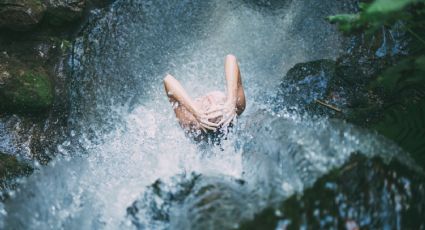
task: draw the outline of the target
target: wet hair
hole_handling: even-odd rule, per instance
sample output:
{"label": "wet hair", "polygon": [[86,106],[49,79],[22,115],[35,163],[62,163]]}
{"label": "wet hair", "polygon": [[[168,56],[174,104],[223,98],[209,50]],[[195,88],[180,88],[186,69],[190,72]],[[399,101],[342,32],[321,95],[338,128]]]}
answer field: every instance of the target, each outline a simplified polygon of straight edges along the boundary
{"label": "wet hair", "polygon": [[220,141],[227,139],[227,134],[232,131],[233,125],[231,122],[227,127],[219,127],[216,131],[208,130],[206,132],[199,130],[188,130],[186,131],[186,135],[198,143],[205,143],[211,145],[218,145],[222,142]]}

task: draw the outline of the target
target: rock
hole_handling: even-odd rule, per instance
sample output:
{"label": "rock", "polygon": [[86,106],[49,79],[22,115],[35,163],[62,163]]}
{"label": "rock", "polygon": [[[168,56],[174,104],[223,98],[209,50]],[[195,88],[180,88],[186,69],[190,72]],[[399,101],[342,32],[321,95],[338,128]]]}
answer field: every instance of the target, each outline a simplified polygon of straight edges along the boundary
{"label": "rock", "polygon": [[116,0],[88,0],[87,4],[91,5],[90,6],[90,7],[101,8],[108,6],[110,4]]}
{"label": "rock", "polygon": [[77,20],[82,18],[86,5],[86,0],[46,0],[47,12],[46,19],[50,24],[55,25],[59,25]]}
{"label": "rock", "polygon": [[242,0],[246,3],[245,4],[258,10],[265,9],[273,10],[277,10],[288,7],[292,1],[290,0]]}
{"label": "rock", "polygon": [[158,180],[145,191],[127,210],[127,219],[138,229],[233,229],[235,224],[248,209],[248,205],[246,201],[247,195],[244,191],[244,183],[235,179],[206,176],[191,173],[177,175],[168,180]]}
{"label": "rock", "polygon": [[[331,91],[332,86],[335,85],[338,79],[337,70],[338,67],[335,61],[327,59],[319,60],[297,64],[289,70],[280,85],[280,88],[275,101],[276,110],[280,110],[284,107],[294,107],[301,111],[308,111],[316,115],[323,114],[331,116],[337,116],[341,114],[324,107],[316,103],[316,100],[327,100],[330,95],[343,94],[346,92],[336,91],[337,90]],[[347,101],[344,100],[339,102],[339,106]]]}
{"label": "rock", "polygon": [[5,154],[1,152],[0,153],[0,191],[10,187],[11,185],[10,180],[12,180],[18,177],[24,176],[29,174],[33,171],[32,167],[27,164],[18,161],[16,157],[11,155]]}
{"label": "rock", "polygon": [[39,112],[50,108],[53,102],[53,85],[46,72],[42,67],[28,67],[16,60],[10,59],[4,62],[0,62],[0,71],[1,75],[0,82],[0,109],[5,112],[18,113]]}
{"label": "rock", "polygon": [[369,159],[360,155],[353,155],[345,165],[328,173],[315,182],[313,186],[307,189],[301,194],[295,194],[274,207],[267,208],[256,215],[254,219],[243,223],[240,228],[245,230],[252,229],[385,229],[421,229],[425,228],[425,222],[422,218],[425,214],[425,178],[423,173],[414,171],[396,161],[386,164],[379,158]]}
{"label": "rock", "polygon": [[0,27],[5,27],[14,30],[27,30],[32,28],[40,22],[45,12],[45,7],[40,0],[0,0]]}
{"label": "rock", "polygon": [[297,64],[292,68],[288,72],[285,77],[281,85],[281,88],[288,97],[288,100],[294,103],[299,104],[308,104],[324,97],[327,92],[328,86],[330,81],[332,81],[335,76],[336,66],[335,61],[326,59],[322,59],[324,60],[319,60],[305,63],[301,63]]}
{"label": "rock", "polygon": [[[370,83],[376,79],[382,71],[393,64],[399,57],[405,53],[406,44],[402,44],[402,35],[399,34],[397,28],[387,29],[383,28],[383,32],[372,37],[360,34],[352,37],[350,46],[348,46],[347,51],[335,60],[319,60],[303,63],[299,63],[289,70],[283,80],[278,94],[276,103],[284,106],[277,107],[277,111],[283,107],[297,107],[301,111],[305,110],[316,115],[325,115],[338,118],[343,118],[353,123],[365,126],[372,120],[376,118],[381,106],[382,99],[386,95],[379,95],[379,92],[372,92],[369,87]],[[318,99],[343,111],[343,113],[338,113],[315,102]]]}

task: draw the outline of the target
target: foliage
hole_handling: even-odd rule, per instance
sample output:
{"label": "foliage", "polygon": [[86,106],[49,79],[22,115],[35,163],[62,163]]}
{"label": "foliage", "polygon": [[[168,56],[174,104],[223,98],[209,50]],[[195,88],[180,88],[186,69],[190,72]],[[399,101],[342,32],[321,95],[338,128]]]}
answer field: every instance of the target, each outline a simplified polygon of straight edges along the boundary
{"label": "foliage", "polygon": [[368,33],[372,33],[374,32],[383,26],[389,26],[400,20],[412,20],[415,16],[416,13],[425,13],[421,10],[413,12],[409,9],[416,7],[418,4],[425,3],[425,0],[376,0],[370,4],[364,3],[360,3],[359,8],[360,8],[360,12],[356,14],[341,14],[327,17],[331,23],[338,23],[340,29],[344,32],[349,33],[358,30],[364,30]]}
{"label": "foliage", "polygon": [[29,175],[33,170],[33,168],[29,165],[25,163],[18,161],[15,156],[10,155],[0,152],[0,191],[8,187],[9,184],[8,181],[14,178],[26,175]]}
{"label": "foliage", "polygon": [[4,86],[0,87],[0,108],[6,111],[17,112],[28,112],[44,110],[50,107],[53,102],[53,89],[49,78],[42,70],[21,70],[12,73],[13,77]]}
{"label": "foliage", "polygon": [[360,3],[359,12],[356,14],[341,14],[328,17],[329,22],[338,24],[338,28],[346,34],[356,34],[363,33],[370,36],[376,36],[381,28],[391,28],[397,23],[406,34],[406,41],[408,41],[408,55],[400,58],[394,64],[383,71],[369,84],[369,89],[382,96],[383,104],[380,119],[370,126],[387,137],[395,141],[406,150],[410,152],[415,159],[425,167],[425,148],[423,143],[425,143],[424,123],[425,113],[425,0],[375,0],[370,3]]}
{"label": "foliage", "polygon": [[383,117],[381,121],[373,125],[374,129],[391,139],[395,140],[406,150],[413,154],[414,154],[416,161],[424,166],[425,158],[425,144],[424,140],[425,134],[425,99],[415,104],[397,104],[389,106],[383,113]]}

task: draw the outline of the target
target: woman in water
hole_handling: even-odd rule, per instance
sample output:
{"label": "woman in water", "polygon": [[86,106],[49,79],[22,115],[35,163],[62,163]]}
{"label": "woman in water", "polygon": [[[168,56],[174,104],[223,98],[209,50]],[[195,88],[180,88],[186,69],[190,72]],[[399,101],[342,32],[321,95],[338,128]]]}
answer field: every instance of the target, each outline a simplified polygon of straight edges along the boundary
{"label": "woman in water", "polygon": [[173,106],[177,118],[180,124],[184,129],[195,132],[201,130],[205,133],[209,130],[215,132],[221,127],[228,127],[236,116],[242,114],[246,104],[244,92],[241,80],[240,72],[236,57],[232,55],[227,55],[225,59],[225,75],[227,83],[227,94],[220,91],[213,91],[194,100],[190,97],[179,82],[172,76],[168,74],[164,79],[165,90],[169,99]]}

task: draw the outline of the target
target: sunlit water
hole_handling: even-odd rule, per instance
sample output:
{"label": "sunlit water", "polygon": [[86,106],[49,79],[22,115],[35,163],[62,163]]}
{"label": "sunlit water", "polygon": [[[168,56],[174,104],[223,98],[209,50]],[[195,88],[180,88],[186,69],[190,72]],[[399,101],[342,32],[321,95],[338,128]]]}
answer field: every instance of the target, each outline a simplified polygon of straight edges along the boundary
{"label": "sunlit water", "polygon": [[[108,11],[93,11],[88,26],[74,45],[74,54],[69,63],[73,71],[70,80],[71,111],[68,140],[57,147],[58,158],[29,177],[3,206],[0,223],[7,229],[86,229],[165,228],[174,229],[235,227],[240,220],[250,217],[268,204],[281,199],[312,184],[316,178],[342,163],[356,150],[368,155],[378,154],[389,157],[400,150],[391,144],[373,134],[338,121],[330,121],[283,110],[272,111],[269,98],[274,96],[285,72],[296,63],[323,58],[334,58],[342,51],[344,42],[335,29],[324,20],[325,16],[350,10],[352,6],[344,1],[301,1],[271,2],[271,9],[265,1],[255,4],[250,1],[164,1],[116,1]],[[167,73],[174,75],[195,98],[210,90],[224,90],[223,61],[228,52],[238,56],[247,99],[247,108],[226,140],[218,144],[197,144],[187,137],[178,125],[163,91],[162,78]],[[193,213],[202,216],[203,209],[196,206],[196,195],[169,210],[169,221],[155,220],[147,204],[141,204],[143,214],[137,226],[127,213],[127,209],[139,198],[139,203],[160,199],[149,195],[148,186],[160,179],[173,188],[176,175],[203,174],[204,183],[222,183],[230,195],[220,205],[219,210],[208,214],[210,219],[194,218]],[[243,186],[234,186],[236,180],[246,181]]]}

